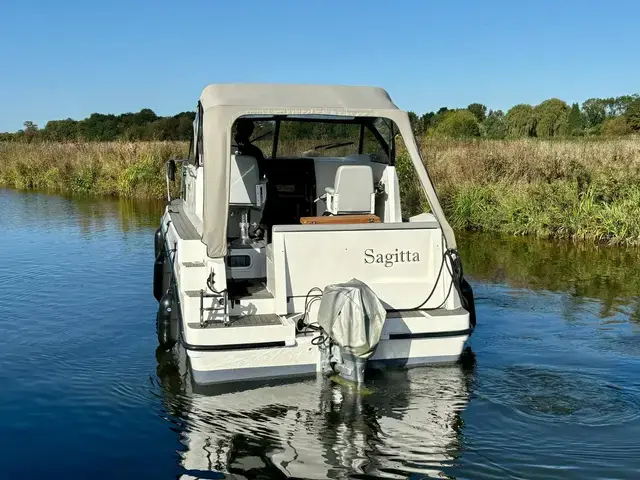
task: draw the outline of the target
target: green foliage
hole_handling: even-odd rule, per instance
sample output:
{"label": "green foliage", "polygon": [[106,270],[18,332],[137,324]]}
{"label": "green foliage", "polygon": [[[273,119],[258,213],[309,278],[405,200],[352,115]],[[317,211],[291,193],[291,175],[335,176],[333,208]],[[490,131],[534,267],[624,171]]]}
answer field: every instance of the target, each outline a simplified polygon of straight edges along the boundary
{"label": "green foliage", "polygon": [[158,117],[151,109],[143,109],[137,113],[126,113],[119,115],[93,113],[86,119],[79,121],[69,119],[48,121],[44,129],[40,129],[32,122],[25,122],[24,129],[12,134],[0,134],[0,140],[24,141],[29,142],[36,140],[61,142],[72,141],[156,140],[189,140],[192,133],[192,125],[195,114],[191,112],[183,112],[172,117]]}
{"label": "green foliage", "polygon": [[574,103],[571,108],[568,114],[567,121],[567,128],[566,133],[571,136],[580,136],[584,134],[585,124],[585,118],[580,109],[579,105],[576,103]]}
{"label": "green foliage", "polygon": [[607,113],[608,117],[624,115],[628,108],[631,103],[635,100],[639,98],[637,94],[635,95],[625,95],[613,98],[609,98],[604,100],[606,105]]}
{"label": "green foliage", "polygon": [[621,184],[594,183],[584,192],[579,191],[577,184],[566,180],[552,183],[499,183],[481,186],[470,184],[462,185],[452,198],[443,197],[443,206],[452,226],[459,228],[500,232],[516,235],[530,235],[549,238],[559,238],[589,240],[614,244],[637,244],[640,236],[640,188],[632,182]]}
{"label": "green foliage", "polygon": [[38,131],[38,127],[34,122],[30,121],[25,121],[23,125],[24,127],[24,132],[27,134],[36,134]]}
{"label": "green foliage", "polygon": [[475,117],[469,110],[457,110],[455,111],[448,111],[440,122],[439,121],[434,130],[434,135],[450,138],[461,138],[478,137],[480,133],[479,127]]}
{"label": "green foliage", "polygon": [[429,210],[429,205],[425,197],[420,183],[415,172],[415,169],[406,150],[401,148],[396,157],[396,172],[398,176],[401,202],[401,209],[403,217],[407,218]]}
{"label": "green foliage", "polygon": [[485,105],[478,103],[471,103],[467,108],[475,117],[478,123],[483,123],[486,117],[487,108]]}
{"label": "green foliage", "polygon": [[43,133],[47,140],[60,142],[74,140],[79,136],[79,131],[78,122],[69,118],[64,120],[50,121],[46,123]]}
{"label": "green foliage", "polygon": [[518,104],[510,109],[507,113],[505,118],[507,131],[508,135],[515,138],[520,137],[531,137],[536,135],[536,118],[533,107],[527,104]]}
{"label": "green foliage", "polygon": [[483,133],[486,138],[493,139],[504,139],[507,135],[507,127],[504,113],[500,110],[495,111],[490,111],[483,125]]}
{"label": "green foliage", "polygon": [[605,103],[602,99],[592,98],[585,101],[582,105],[582,109],[586,118],[588,128],[595,128],[599,126],[603,123],[606,118],[606,107]]}
{"label": "green foliage", "polygon": [[567,128],[567,117],[569,108],[565,102],[559,99],[549,99],[535,107],[534,112],[536,123],[536,136],[539,138],[550,138],[559,136],[564,134]]}
{"label": "green foliage", "polygon": [[623,136],[633,132],[629,125],[625,116],[620,116],[606,119],[602,126],[601,131],[602,135],[611,136]]}
{"label": "green foliage", "polygon": [[640,97],[631,102],[628,106],[625,113],[625,118],[629,128],[636,132],[640,132]]}
{"label": "green foliage", "polygon": [[408,115],[411,126],[413,133],[417,136],[421,134],[421,130],[420,119],[416,113],[412,111],[408,111]]}
{"label": "green foliage", "polygon": [[429,112],[424,114],[420,117],[420,121],[422,129],[422,134],[423,134],[427,133],[430,128],[432,128],[434,119],[436,115],[434,112]]}
{"label": "green foliage", "polygon": [[[625,116],[631,131],[640,131],[639,94],[607,98],[591,98],[582,103],[582,110],[576,103],[570,108],[560,99],[549,99],[535,107],[525,104],[513,106],[506,115],[494,113],[481,103],[471,103],[465,110],[473,116],[475,125],[468,121],[469,116],[461,113],[449,118],[451,112],[460,112],[443,106],[435,112],[428,112],[420,115],[412,111],[408,112],[413,134],[418,137],[433,134],[455,138],[481,136],[492,139],[527,137],[549,138],[564,135],[598,135],[602,132],[608,135],[622,131],[623,121],[609,122],[603,131],[605,120]],[[78,121],[70,118],[50,121],[41,129],[31,121],[25,122],[24,128],[14,133],[0,133],[0,141],[13,141],[30,143],[36,141],[74,142],[91,141],[187,141],[191,139],[195,112],[185,111],[173,116],[161,117],[148,107],[136,113],[110,114],[93,113],[88,118]],[[318,130],[312,134],[321,134],[319,138],[326,137],[325,133]]]}
{"label": "green foliage", "polygon": [[24,129],[20,132],[24,140],[25,141],[30,142],[34,140],[37,136],[39,131],[38,126],[34,122],[30,121],[25,121],[23,125]]}
{"label": "green foliage", "polygon": [[[628,111],[640,98],[638,94],[632,95],[625,95],[617,97],[605,98],[593,98],[589,99],[582,104],[582,109],[586,118],[587,126],[593,132],[598,134],[606,119],[618,117],[626,114]],[[622,125],[622,122],[617,122],[618,126]],[[611,131],[611,125],[607,130]]]}

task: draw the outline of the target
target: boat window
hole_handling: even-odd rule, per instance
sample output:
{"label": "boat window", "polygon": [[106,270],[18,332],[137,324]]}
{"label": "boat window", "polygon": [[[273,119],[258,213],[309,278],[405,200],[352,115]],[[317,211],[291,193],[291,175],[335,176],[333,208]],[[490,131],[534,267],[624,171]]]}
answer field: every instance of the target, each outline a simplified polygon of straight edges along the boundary
{"label": "boat window", "polygon": [[[353,117],[322,115],[256,115],[243,115],[253,122],[254,127],[250,142],[254,146],[259,148],[265,158],[335,157],[341,157],[360,153],[369,154],[375,162],[387,164],[394,162],[395,155],[394,136],[397,131],[392,121],[384,118],[366,117]],[[237,122],[232,127],[233,140],[231,144],[231,153],[235,153],[237,147],[235,139]]]}
{"label": "boat window", "polygon": [[[276,128],[276,120],[253,119],[250,115],[242,118],[248,118],[253,120],[254,129],[251,138],[251,144],[259,148],[263,154],[265,158],[272,158],[274,137]],[[233,154],[237,150],[237,146],[235,140],[237,121],[232,128],[232,152]]]}
{"label": "boat window", "polygon": [[308,157],[341,157],[352,154],[357,154],[359,150],[360,124],[352,122],[348,123],[298,120],[284,119],[280,122],[277,144],[277,158]]}
{"label": "boat window", "polygon": [[362,153],[370,155],[374,162],[389,164],[392,156],[393,148],[389,149],[389,145],[393,145],[393,123],[389,120],[381,118],[376,118],[366,124],[363,133],[363,138]]}

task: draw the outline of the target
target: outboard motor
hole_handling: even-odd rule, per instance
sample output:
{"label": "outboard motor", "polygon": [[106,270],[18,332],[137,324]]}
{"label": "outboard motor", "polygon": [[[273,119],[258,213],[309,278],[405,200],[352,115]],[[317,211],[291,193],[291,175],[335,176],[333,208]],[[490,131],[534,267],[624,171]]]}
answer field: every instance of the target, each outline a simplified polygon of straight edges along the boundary
{"label": "outboard motor", "polygon": [[362,383],[364,379],[367,360],[372,356],[379,342],[382,329],[386,316],[386,310],[374,292],[364,283],[355,278],[346,283],[327,286],[324,290],[318,313],[318,321],[324,335],[328,337],[321,347],[323,372],[336,372],[344,379],[357,383]]}

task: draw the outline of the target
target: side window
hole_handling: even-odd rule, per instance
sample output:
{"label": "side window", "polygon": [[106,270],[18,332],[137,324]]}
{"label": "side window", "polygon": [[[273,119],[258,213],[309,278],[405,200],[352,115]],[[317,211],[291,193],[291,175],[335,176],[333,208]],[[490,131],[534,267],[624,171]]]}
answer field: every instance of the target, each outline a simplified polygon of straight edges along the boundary
{"label": "side window", "polygon": [[376,118],[373,122],[369,123],[364,126],[363,136],[362,153],[370,155],[373,161],[380,163],[389,164],[391,160],[393,149],[388,146],[393,144],[393,138],[391,134],[391,127],[386,123],[390,121],[380,118]]}

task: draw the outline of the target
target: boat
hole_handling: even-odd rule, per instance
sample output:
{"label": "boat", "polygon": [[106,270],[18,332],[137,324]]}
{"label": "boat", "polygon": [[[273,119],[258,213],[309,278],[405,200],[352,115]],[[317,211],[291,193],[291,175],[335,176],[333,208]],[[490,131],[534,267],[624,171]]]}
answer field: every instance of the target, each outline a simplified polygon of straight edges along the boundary
{"label": "boat", "polygon": [[[455,236],[446,219],[412,133],[408,113],[398,108],[384,89],[377,87],[269,84],[214,84],[204,87],[197,105],[188,157],[166,163],[167,204],[155,236],[154,295],[159,302],[156,325],[160,347],[185,351],[194,383],[202,385],[318,374],[338,375],[359,385],[370,368],[408,367],[457,361],[476,325],[473,291],[464,276]],[[410,212],[397,169],[400,159],[415,185],[409,194],[422,194],[427,211]]]}

